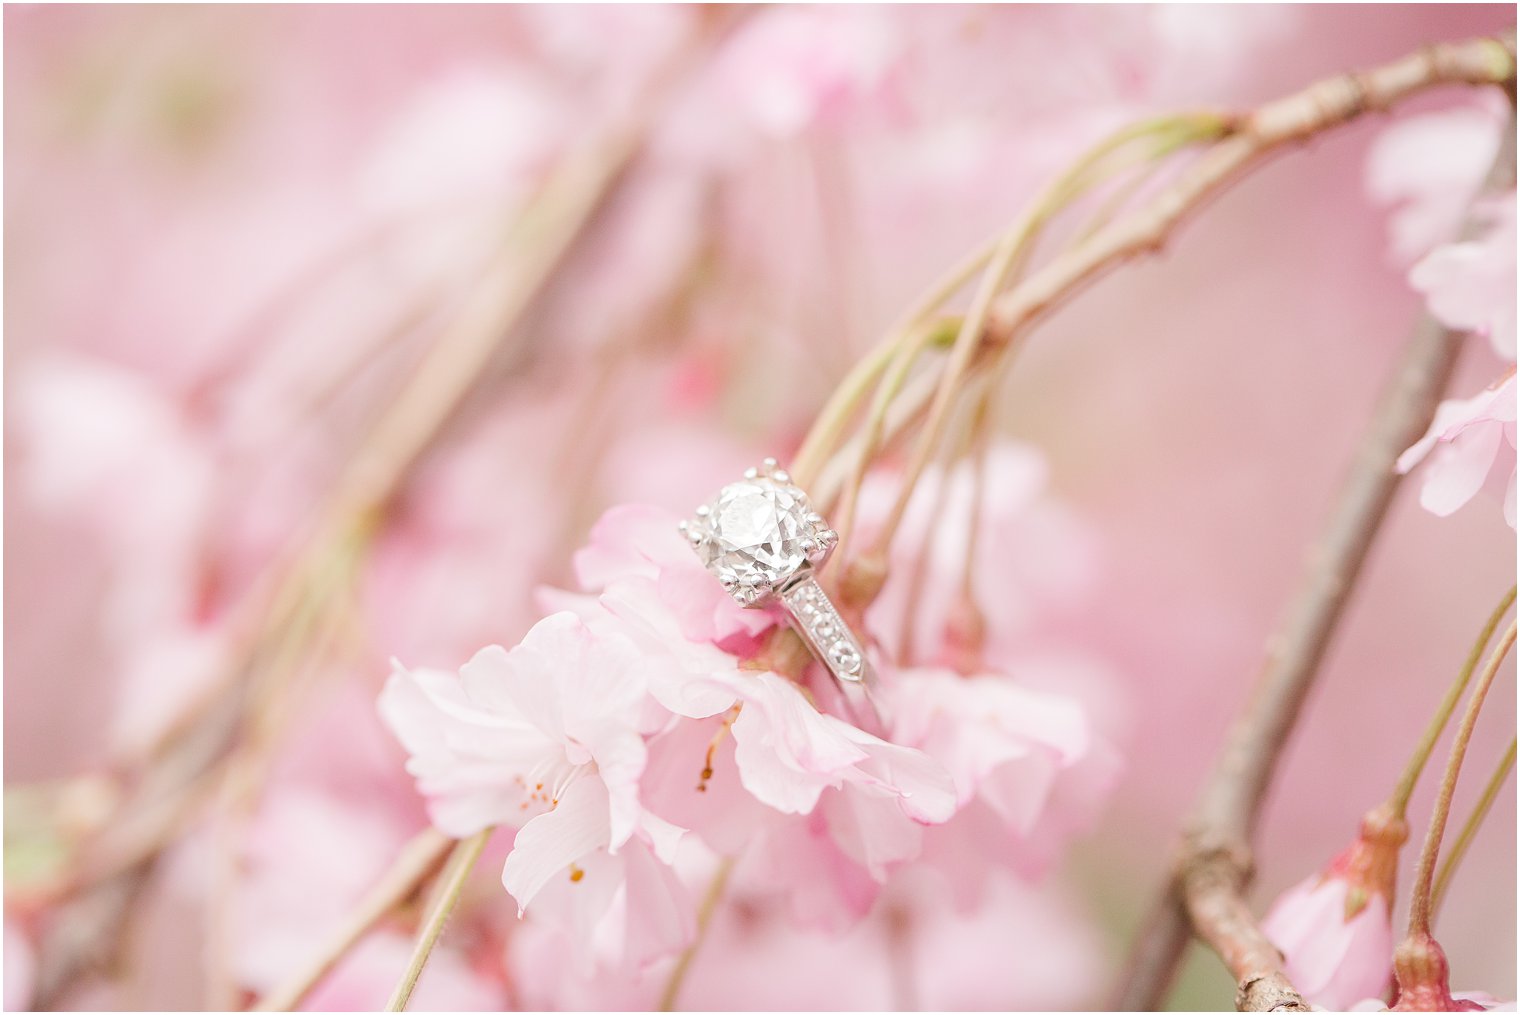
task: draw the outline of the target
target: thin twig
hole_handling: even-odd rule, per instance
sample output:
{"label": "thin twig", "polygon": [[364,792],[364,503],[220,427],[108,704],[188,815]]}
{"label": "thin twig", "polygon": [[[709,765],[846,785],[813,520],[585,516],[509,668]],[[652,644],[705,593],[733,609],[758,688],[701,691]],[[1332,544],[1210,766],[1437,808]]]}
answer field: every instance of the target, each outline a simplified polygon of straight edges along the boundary
{"label": "thin twig", "polygon": [[990,338],[999,343],[1070,300],[1090,283],[1131,258],[1159,251],[1176,227],[1240,177],[1291,145],[1300,144],[1371,111],[1383,110],[1411,96],[1445,84],[1502,85],[1514,77],[1514,33],[1501,38],[1482,38],[1433,46],[1364,73],[1340,75],[1317,83],[1298,93],[1264,105],[1237,121],[1237,129],[1210,148],[1155,197],[1034,273],[999,300]]}
{"label": "thin twig", "polygon": [[1435,801],[1413,881],[1409,922],[1409,936],[1430,935],[1433,907],[1433,885],[1439,852],[1461,768],[1478,718],[1488,693],[1505,658],[1516,642],[1517,622],[1512,619],[1485,663],[1472,690],[1449,751],[1447,765]]}
{"label": "thin twig", "polygon": [[1491,614],[1456,678],[1448,689],[1422,736],[1389,800],[1390,809],[1398,818],[1403,818],[1418,781],[1427,763],[1480,662],[1490,641],[1509,609],[1516,599],[1517,589],[1513,585]]}
{"label": "thin twig", "polygon": [[434,901],[419,930],[417,941],[407,967],[387,1003],[387,1012],[403,1012],[452,912],[459,900],[468,877],[486,845],[492,830],[488,828],[456,844],[450,855]]}
{"label": "thin twig", "polygon": [[1442,863],[1433,886],[1430,906],[1432,922],[1436,918],[1450,882],[1478,831],[1484,822],[1498,795],[1513,769],[1516,761],[1517,741],[1513,737],[1510,744],[1490,778],[1467,820]]}
{"label": "thin twig", "polygon": [[429,827],[406,844],[395,861],[349,916],[346,922],[317,952],[310,962],[291,979],[266,995],[255,1007],[254,1011],[291,1011],[298,1007],[309,992],[365,934],[389,913],[416,892],[417,887],[437,866],[456,841]]}
{"label": "thin twig", "polygon": [[698,910],[696,931],[692,942],[679,956],[662,991],[657,1010],[663,1012],[674,1011],[681,989],[691,965],[705,938],[722,898],[734,865],[733,857],[722,859]]}

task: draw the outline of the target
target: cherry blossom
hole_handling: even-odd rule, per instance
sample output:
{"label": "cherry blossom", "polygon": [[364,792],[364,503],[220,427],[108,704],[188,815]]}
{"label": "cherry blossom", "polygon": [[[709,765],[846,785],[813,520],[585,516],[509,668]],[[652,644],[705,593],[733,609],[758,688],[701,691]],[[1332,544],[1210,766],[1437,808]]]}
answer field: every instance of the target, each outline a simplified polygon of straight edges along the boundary
{"label": "cherry blossom", "polygon": [[1357,1000],[1383,992],[1391,976],[1391,953],[1393,941],[1389,903],[1381,894],[1370,898],[1354,916],[1347,918],[1349,885],[1343,878],[1314,878],[1304,881],[1277,898],[1262,928],[1287,956],[1290,981],[1307,997],[1330,1010],[1344,1010]]}
{"label": "cherry blossom", "polygon": [[1366,173],[1367,189],[1376,202],[1390,206],[1389,229],[1393,256],[1401,263],[1411,264],[1452,240],[1469,205],[1475,197],[1497,151],[1505,117],[1509,115],[1502,98],[1490,103],[1481,95],[1473,101],[1437,112],[1403,117],[1383,130],[1370,152]]}
{"label": "cherry blossom", "polygon": [[1262,923],[1262,929],[1284,955],[1289,978],[1308,999],[1327,1008],[1344,1010],[1362,999],[1383,994],[1392,976],[1393,938],[1391,912],[1398,852],[1407,837],[1407,824],[1379,809],[1365,817],[1359,836],[1321,872],[1292,887],[1277,898]]}
{"label": "cherry blossom", "polygon": [[1505,519],[1512,529],[1516,523],[1516,379],[1512,368],[1507,379],[1469,399],[1449,399],[1439,404],[1428,432],[1397,459],[1396,468],[1404,474],[1428,458],[1420,494],[1420,505],[1438,516],[1449,516],[1470,501],[1484,485],[1490,473],[1510,466],[1503,509]]}
{"label": "cherry blossom", "polygon": [[1482,206],[1481,216],[1487,227],[1478,239],[1453,243],[1435,249],[1411,269],[1409,276],[1411,286],[1425,295],[1432,315],[1450,327],[1485,335],[1500,358],[1512,362],[1516,355],[1516,312],[1514,282],[1516,275],[1516,197],[1513,192]]}
{"label": "cherry blossom", "polygon": [[7,1011],[30,1010],[35,976],[35,955],[30,943],[22,931],[7,917],[3,925],[4,945],[4,1006]]}
{"label": "cherry blossom", "polygon": [[924,668],[899,671],[892,697],[895,739],[917,746],[947,767],[954,780],[961,814],[931,836],[935,857],[962,895],[976,891],[978,866],[964,863],[979,852],[987,863],[1005,864],[1033,879],[1045,872],[1071,837],[1091,824],[1119,772],[1119,759],[1078,699],[1024,687],[1005,674],[987,673],[964,675],[941,669]]}
{"label": "cherry blossom", "polygon": [[529,851],[512,868],[531,871],[522,887],[529,898],[546,877],[600,845],[614,852],[632,836],[642,820],[635,787],[645,761],[645,745],[637,722],[647,688],[644,659],[628,640],[593,634],[571,614],[555,614],[538,623],[511,652],[495,646],[481,651],[457,673],[396,669],[381,700],[382,714],[413,757],[407,766],[428,799],[433,820],[443,830],[460,838],[499,824],[526,825],[548,817],[518,848]]}

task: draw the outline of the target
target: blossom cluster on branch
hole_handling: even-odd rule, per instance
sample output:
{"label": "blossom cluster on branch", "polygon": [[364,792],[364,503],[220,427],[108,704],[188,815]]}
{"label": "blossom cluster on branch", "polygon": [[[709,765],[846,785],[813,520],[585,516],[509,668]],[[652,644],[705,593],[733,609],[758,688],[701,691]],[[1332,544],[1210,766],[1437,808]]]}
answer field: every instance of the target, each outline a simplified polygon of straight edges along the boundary
{"label": "blossom cluster on branch", "polygon": [[[1377,577],[1333,574],[1366,616],[1349,620],[1266,823],[1215,852],[1225,916],[1214,928],[1165,901],[1244,983],[1263,969],[1289,1005],[1495,1007],[1514,973],[1475,906],[1452,908],[1437,944],[1432,914],[1514,858],[1503,829],[1514,744],[1475,804],[1469,798],[1512,686],[1506,599],[1421,732],[1476,613],[1507,584],[1515,521],[1514,179],[1484,182],[1513,123],[1514,42],[1496,9],[558,6],[7,11],[7,670],[5,996],[7,1009],[1062,1009],[1099,1003],[1140,891],[1162,872],[1183,804],[1245,690],[1285,586],[1401,332],[1424,312],[1465,356],[1447,398],[1388,453],[1423,508],[1389,516]],[[677,527],[684,512],[763,454],[779,456],[837,533],[836,554],[815,572],[875,667],[874,720],[855,708],[774,607],[740,608]],[[1408,934],[1397,878],[1450,727],[1457,728],[1413,875]],[[1251,867],[1286,891],[1269,907],[1246,896]],[[1406,773],[1387,800],[1379,794],[1416,737]],[[1175,965],[1149,969],[1156,1004]]]}

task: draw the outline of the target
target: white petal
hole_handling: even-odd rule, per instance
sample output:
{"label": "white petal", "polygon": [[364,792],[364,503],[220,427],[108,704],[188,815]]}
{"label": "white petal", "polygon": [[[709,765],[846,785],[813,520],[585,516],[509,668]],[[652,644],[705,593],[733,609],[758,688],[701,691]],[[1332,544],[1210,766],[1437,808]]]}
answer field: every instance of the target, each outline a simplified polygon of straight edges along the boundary
{"label": "white petal", "polygon": [[503,886],[519,903],[519,915],[552,877],[595,849],[607,846],[609,839],[609,817],[607,792],[600,779],[588,776],[576,780],[565,792],[554,809],[531,820],[519,830],[511,852],[506,859],[502,876]]}

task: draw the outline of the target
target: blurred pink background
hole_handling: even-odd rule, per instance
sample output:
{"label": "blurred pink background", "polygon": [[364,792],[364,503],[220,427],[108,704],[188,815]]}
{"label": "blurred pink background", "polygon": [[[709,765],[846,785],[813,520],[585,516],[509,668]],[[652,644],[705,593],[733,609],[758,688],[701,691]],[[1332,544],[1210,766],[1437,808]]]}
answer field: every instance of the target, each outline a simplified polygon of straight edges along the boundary
{"label": "blurred pink background", "polygon": [[[561,156],[619,119],[654,69],[717,14],[688,8],[8,8],[5,13],[6,270],[5,777],[8,787],[106,765],[131,709],[171,711],[206,653],[193,619],[223,616],[316,497],[438,319],[481,270],[497,223]],[[531,339],[505,359],[407,487],[365,566],[374,688],[389,656],[454,665],[476,645],[521,635],[534,583],[563,575],[566,555],[606,504],[646,498],[683,510],[755,454],[792,448],[833,384],[925,283],[987,236],[1103,130],[1151,113],[1195,106],[1245,108],[1326,75],[1513,23],[1511,6],[782,8],[750,12],[693,86],[656,114],[655,141],[530,320]],[[1391,119],[1474,100],[1452,89],[1285,155],[1213,204],[1158,257],[1109,277],[1038,329],[1003,398],[1006,431],[1046,452],[1052,485],[1094,544],[1088,583],[1040,613],[1038,638],[1082,648],[1113,674],[1096,694],[1128,762],[1112,806],[1060,875],[1099,930],[1113,969],[1162,872],[1175,828],[1246,694],[1375,397],[1421,306],[1389,251],[1389,214],[1366,193],[1368,147]],[[1449,519],[1425,514],[1408,483],[1383,531],[1261,824],[1259,903],[1326,862],[1388,788],[1490,608],[1513,579],[1514,540],[1492,490]],[[1459,985],[1515,996],[1515,791],[1509,784],[1456,883],[1439,929]],[[1479,727],[1455,812],[1459,820],[1514,731],[1513,675],[1501,679]],[[1214,958],[1197,956],[1173,1004],[1215,1006],[1231,988]],[[1472,342],[1453,391],[1477,390],[1500,369],[1486,345]],[[527,543],[499,530],[543,512],[555,523]],[[1433,779],[1411,811],[1422,829]]]}

